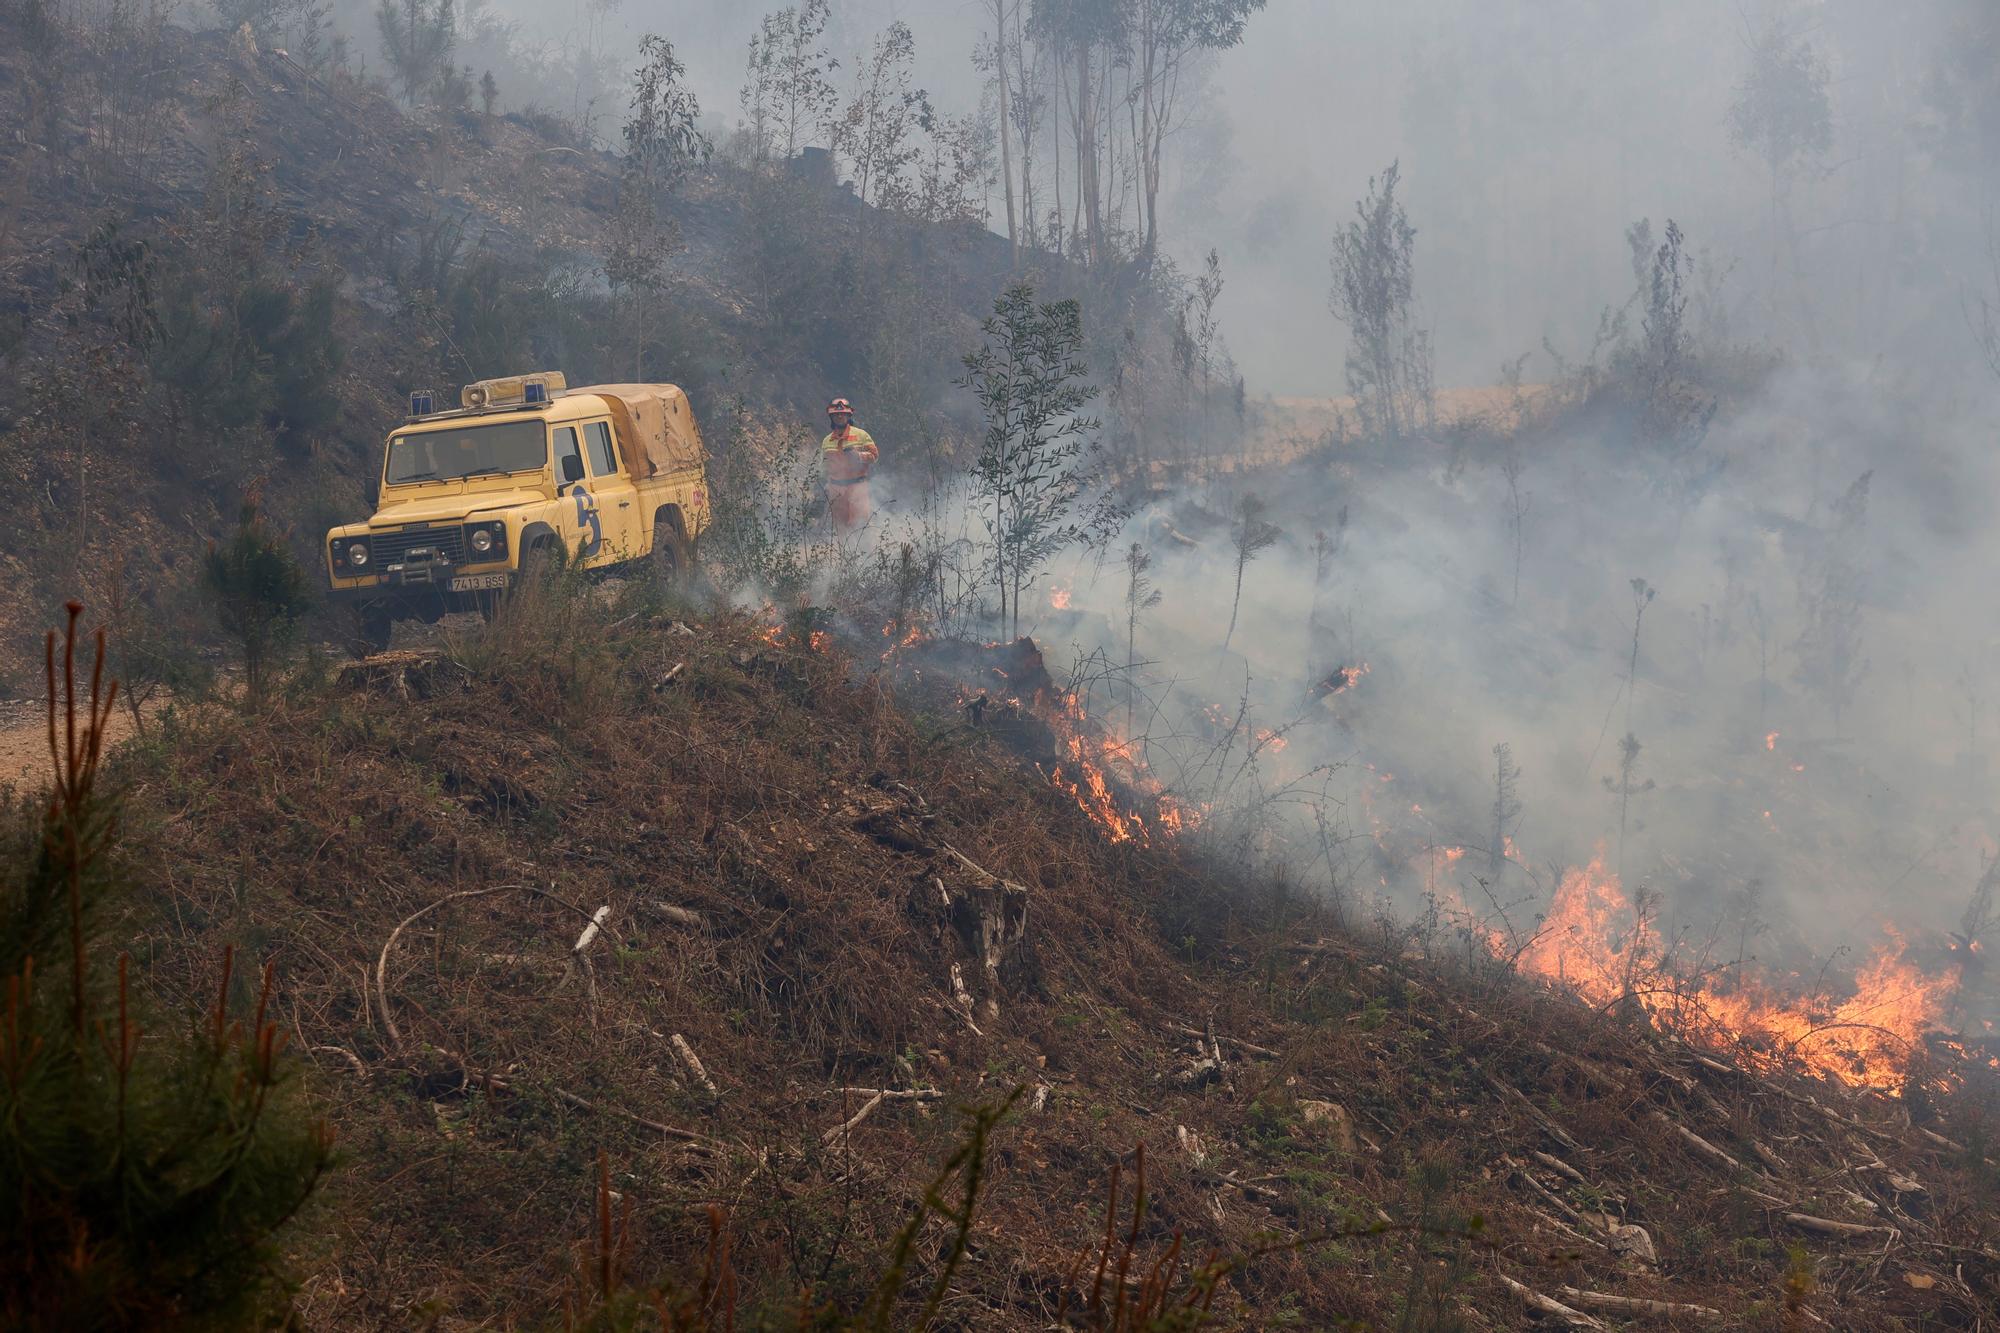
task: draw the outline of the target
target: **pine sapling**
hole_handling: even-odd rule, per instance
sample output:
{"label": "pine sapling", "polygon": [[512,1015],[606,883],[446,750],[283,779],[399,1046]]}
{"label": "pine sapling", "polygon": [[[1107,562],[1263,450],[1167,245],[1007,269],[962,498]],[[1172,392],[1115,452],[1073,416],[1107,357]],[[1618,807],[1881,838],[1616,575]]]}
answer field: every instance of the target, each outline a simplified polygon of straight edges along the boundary
{"label": "pine sapling", "polygon": [[1254,494],[1248,494],[1241,500],[1237,521],[1232,527],[1232,542],[1236,555],[1234,592],[1231,615],[1222,648],[1227,651],[1237,624],[1246,569],[1257,555],[1275,544],[1281,531],[1263,518],[1266,508],[1265,502]]}
{"label": "pine sapling", "polygon": [[1520,769],[1513,763],[1510,744],[1503,742],[1494,746],[1492,752],[1496,762],[1496,779],[1492,839],[1489,854],[1489,873],[1496,884],[1506,864],[1509,832],[1520,816],[1522,807],[1518,798],[1518,784]]}
{"label": "pine sapling", "polygon": [[1125,679],[1127,702],[1126,734],[1128,738],[1133,734],[1137,683],[1136,632],[1142,616],[1159,605],[1163,595],[1148,576],[1153,558],[1139,542],[1132,542],[1126,555],[1128,582],[1125,598],[1128,637]]}
{"label": "pine sapling", "polygon": [[1620,798],[1620,815],[1617,872],[1622,882],[1624,872],[1624,857],[1630,797],[1652,791],[1657,784],[1650,778],[1641,783],[1636,781],[1636,764],[1643,746],[1629,730],[1619,743],[1621,757],[1619,778],[1615,782],[1609,777],[1603,779],[1606,789]]}

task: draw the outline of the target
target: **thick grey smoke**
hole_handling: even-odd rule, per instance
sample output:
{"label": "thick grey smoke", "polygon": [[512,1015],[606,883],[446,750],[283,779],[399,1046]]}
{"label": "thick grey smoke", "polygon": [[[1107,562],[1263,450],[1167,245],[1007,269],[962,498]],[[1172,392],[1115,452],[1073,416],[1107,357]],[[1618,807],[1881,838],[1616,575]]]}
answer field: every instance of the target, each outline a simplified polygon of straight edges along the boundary
{"label": "thick grey smoke", "polygon": [[[1338,395],[1347,333],[1326,310],[1328,240],[1374,174],[1399,161],[1415,243],[1419,322],[1433,333],[1439,385],[1483,385],[1525,352],[1530,383],[1590,357],[1603,312],[1628,302],[1636,282],[1628,226],[1677,219],[1695,259],[1688,316],[1714,362],[1771,367],[1714,419],[1702,449],[1720,469],[1689,495],[1623,423],[1581,416],[1557,437],[1523,440],[1519,595],[1502,441],[1470,427],[1385,458],[1336,447],[1255,480],[1217,479],[1161,498],[1103,563],[1064,573],[1073,603],[1039,627],[1059,658],[1069,642],[1123,660],[1122,542],[1145,543],[1166,596],[1139,636],[1163,775],[1198,800],[1220,775],[1179,770],[1228,737],[1247,698],[1249,729],[1284,733],[1230,780],[1268,789],[1328,767],[1345,837],[1336,867],[1351,892],[1427,888],[1426,846],[1471,848],[1458,866],[1490,868],[1496,744],[1520,766],[1514,858],[1494,873],[1493,896],[1512,901],[1603,845],[1631,883],[1655,886],[1690,929],[1753,914],[1802,954],[1868,939],[1887,917],[1911,927],[1951,927],[1996,845],[1987,762],[1994,728],[1993,381],[1976,352],[1977,292],[1992,291],[1993,127],[1954,82],[1993,38],[1990,8],[1969,0],[1697,0],[1670,6],[1603,5],[1592,0],[1271,0],[1238,48],[1215,55],[1170,165],[1167,249],[1188,270],[1215,247],[1227,281],[1219,313],[1253,400],[1250,436],[1289,430],[1263,395]],[[642,30],[673,38],[718,129],[734,122],[745,47],[763,6],[723,3],[536,6],[493,0],[533,71],[503,101],[588,104],[614,129],[625,53]],[[969,58],[980,31],[977,6],[939,0],[839,0],[829,40],[847,64],[892,19],[915,29],[919,80],[945,110],[973,111],[985,92]],[[1777,166],[1731,119],[1774,24],[1805,66],[1825,71],[1826,124]],[[1247,487],[1262,492],[1283,539],[1247,569],[1239,630],[1221,651],[1235,583],[1228,518]],[[1636,578],[1650,586],[1636,673],[1629,673]],[[1367,666],[1353,687],[1315,699],[1330,671]],[[1296,804],[1286,814],[1294,859],[1313,858]],[[1320,578],[1315,534],[1339,541]],[[1642,748],[1621,767],[1627,731]]]}
{"label": "thick grey smoke", "polygon": [[[1885,925],[1909,933],[1953,930],[2000,837],[1987,762],[1994,734],[1995,628],[1989,573],[2000,553],[1985,516],[1998,477],[1978,417],[1942,421],[1928,397],[1852,363],[1779,368],[1752,402],[1717,420],[1704,447],[1721,466],[1699,497],[1661,486],[1658,464],[1623,426],[1585,416],[1554,437],[1529,434],[1517,488],[1526,496],[1518,602],[1513,595],[1514,536],[1500,440],[1478,437],[1456,459],[1444,444],[1409,444],[1399,456],[1338,445],[1282,470],[1168,496],[1127,534],[1150,547],[1164,598],[1137,638],[1147,696],[1169,701],[1140,728],[1180,738],[1155,769],[1172,781],[1196,759],[1187,798],[1209,795],[1213,773],[1200,767],[1249,702],[1243,734],[1282,733],[1231,795],[1239,804],[1326,766],[1345,844],[1335,867],[1352,905],[1381,894],[1406,911],[1426,890],[1527,931],[1561,869],[1600,856],[1628,885],[1660,893],[1666,930],[1705,940],[1751,912],[1750,946],[1792,964],[1880,940]],[[1038,630],[1060,659],[1071,640],[1124,662],[1123,570],[1114,563],[1061,575],[1069,611],[1047,611]],[[1261,494],[1284,537],[1247,567],[1239,626],[1223,651],[1236,574],[1228,514],[1248,489]],[[1326,881],[1305,807],[1290,803],[1272,812],[1273,836],[1304,880]],[[1502,865],[1493,861],[1496,744],[1519,766],[1518,815],[1505,821]],[[1636,578],[1648,586],[1635,676],[1631,672]],[[1313,545],[1320,532],[1339,539],[1321,577]],[[1641,744],[1630,773],[1621,768],[1622,737]],[[1619,785],[1630,785],[1621,856]]]}

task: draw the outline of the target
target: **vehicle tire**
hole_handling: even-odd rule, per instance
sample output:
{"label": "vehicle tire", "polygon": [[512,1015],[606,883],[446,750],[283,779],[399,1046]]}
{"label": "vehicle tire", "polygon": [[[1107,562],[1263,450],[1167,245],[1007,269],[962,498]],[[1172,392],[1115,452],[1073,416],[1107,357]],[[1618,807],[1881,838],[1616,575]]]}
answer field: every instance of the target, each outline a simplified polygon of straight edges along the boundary
{"label": "vehicle tire", "polygon": [[691,583],[695,570],[695,550],[678,525],[663,519],[656,525],[652,552],[650,558],[654,574],[662,586],[671,589],[684,588]]}
{"label": "vehicle tire", "polygon": [[530,589],[540,590],[551,576],[551,569],[558,556],[552,538],[538,536],[522,553],[511,586],[494,595],[495,615],[502,603],[530,593]]}
{"label": "vehicle tire", "polygon": [[370,605],[353,609],[350,616],[349,650],[358,660],[387,651],[392,638],[394,619],[388,607]]}
{"label": "vehicle tire", "polygon": [[547,578],[554,558],[551,539],[545,537],[535,540],[521,558],[516,578],[516,587]]}

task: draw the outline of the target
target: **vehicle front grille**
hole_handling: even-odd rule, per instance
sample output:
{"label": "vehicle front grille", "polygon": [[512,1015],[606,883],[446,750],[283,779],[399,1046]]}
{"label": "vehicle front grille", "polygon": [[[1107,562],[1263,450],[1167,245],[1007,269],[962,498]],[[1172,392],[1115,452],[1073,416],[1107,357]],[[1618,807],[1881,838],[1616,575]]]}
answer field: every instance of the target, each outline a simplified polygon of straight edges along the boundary
{"label": "vehicle front grille", "polygon": [[407,553],[416,548],[430,548],[449,564],[458,565],[465,563],[463,528],[453,525],[373,533],[370,538],[375,567],[380,569],[403,560]]}

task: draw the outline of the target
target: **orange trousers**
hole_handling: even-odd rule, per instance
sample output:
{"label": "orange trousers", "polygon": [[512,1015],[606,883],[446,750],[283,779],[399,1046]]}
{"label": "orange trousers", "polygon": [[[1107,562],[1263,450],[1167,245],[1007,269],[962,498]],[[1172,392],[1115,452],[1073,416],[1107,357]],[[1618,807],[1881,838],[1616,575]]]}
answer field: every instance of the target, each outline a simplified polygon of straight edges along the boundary
{"label": "orange trousers", "polygon": [[835,531],[843,533],[857,530],[868,522],[872,512],[869,481],[865,477],[854,481],[839,484],[831,483],[827,486],[829,513]]}

